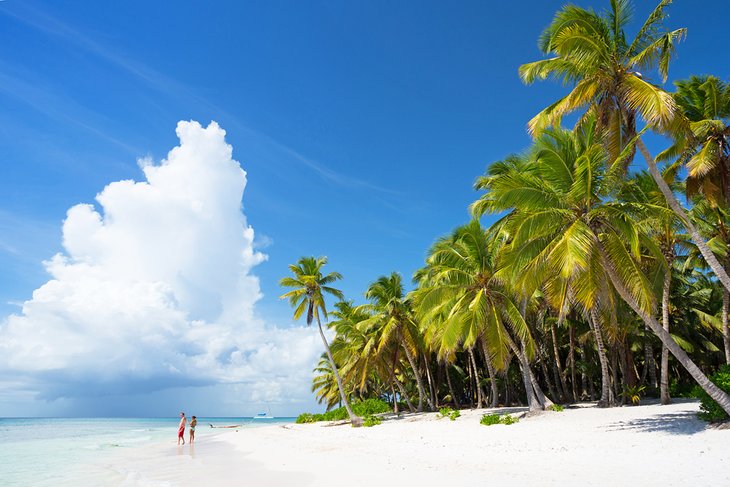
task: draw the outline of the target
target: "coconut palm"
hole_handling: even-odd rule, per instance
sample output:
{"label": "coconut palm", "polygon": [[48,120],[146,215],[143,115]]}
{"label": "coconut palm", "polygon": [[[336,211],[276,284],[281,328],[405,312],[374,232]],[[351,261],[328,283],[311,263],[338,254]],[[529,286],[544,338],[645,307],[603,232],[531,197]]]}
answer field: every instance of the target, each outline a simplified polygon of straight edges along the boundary
{"label": "coconut palm", "polygon": [[422,347],[420,334],[410,306],[410,300],[406,298],[400,274],[394,272],[388,276],[382,276],[369,286],[364,296],[372,302],[367,306],[374,316],[362,322],[361,326],[379,337],[378,349],[383,349],[394,343],[402,347],[415,377],[419,395],[418,412],[422,411],[425,399],[430,409],[435,409],[430,396],[426,394],[423,382],[416,359]]}
{"label": "coconut palm", "polygon": [[[674,214],[666,205],[666,201],[652,177],[647,172],[641,172],[633,175],[623,187],[620,196],[623,200],[638,203],[656,210],[649,213],[647,223],[652,239],[658,243],[665,261],[661,266],[656,267],[661,270],[662,277],[661,312],[663,329],[670,332],[670,299],[673,269],[677,258],[676,252],[678,247],[684,244],[684,236],[679,231],[679,222]],[[660,396],[662,404],[670,404],[669,389],[669,349],[663,345],[661,354],[660,377]],[[666,180],[671,178],[665,176]]]}
{"label": "coconut palm", "polygon": [[447,356],[463,346],[475,367],[473,348],[481,347],[490,378],[492,393],[492,407],[496,406],[498,395],[496,384],[495,370],[505,369],[509,350],[516,354],[519,360],[529,406],[533,409],[543,409],[546,403],[534,389],[530,375],[529,358],[534,355],[534,343],[528,327],[513,300],[512,293],[494,276],[497,269],[496,240],[488,235],[477,220],[458,228],[449,236],[441,239],[431,248],[426,266],[419,274],[419,288],[415,294],[418,312],[426,324],[439,328],[437,349],[440,356]]}
{"label": "coconut palm", "polygon": [[325,292],[342,300],[342,292],[329,285],[342,278],[339,273],[333,272],[323,275],[322,269],[327,263],[327,257],[301,257],[296,264],[288,265],[294,277],[285,277],[280,280],[281,287],[293,288],[292,290],[282,295],[280,299],[288,299],[294,310],[293,319],[298,320],[306,313],[306,322],[309,327],[315,319],[334,375],[337,383],[341,400],[350,418],[352,425],[357,427],[362,425],[362,419],[355,415],[351,408],[339,373],[327,339],[322,328],[321,317],[327,320],[327,312],[325,298]]}
{"label": "coconut palm", "polygon": [[688,126],[671,95],[657,86],[645,80],[640,70],[647,72],[657,67],[662,81],[666,81],[669,65],[675,46],[686,34],[686,29],[664,30],[665,10],[672,0],[662,0],[648,17],[631,42],[626,39],[625,28],[631,19],[631,3],[627,0],[611,0],[610,9],[601,13],[568,5],[558,12],[553,21],[540,36],[539,47],[543,53],[552,57],[520,66],[519,73],[524,82],[529,83],[551,77],[573,85],[569,94],[544,109],[528,123],[530,132],[536,135],[549,126],[558,126],[563,116],[579,109],[596,115],[601,133],[611,161],[621,160],[623,168],[632,159],[635,146],[644,158],[651,174],[672,209],[686,228],[705,259],[725,287],[730,291],[730,277],[710,249],[662,176],[652,156],[637,133],[637,117],[641,117],[649,128],[675,135],[680,141],[688,137]]}
{"label": "coconut palm", "polygon": [[[642,319],[699,384],[724,408],[730,409],[730,397],[707,379],[696,365],[653,317],[655,298],[651,283],[642,271],[640,261],[644,250],[654,259],[662,260],[661,250],[648,236],[642,225],[641,213],[648,213],[647,205],[612,200],[616,182],[609,170],[608,158],[599,136],[596,116],[590,115],[574,132],[550,128],[536,139],[533,150],[521,164],[516,160],[499,167],[496,172],[478,180],[477,187],[489,191],[472,207],[478,214],[483,211],[510,211],[503,225],[511,240],[503,253],[510,278],[527,293],[541,286],[558,304],[557,309],[562,310],[564,306],[559,302],[569,296],[586,310],[594,328],[599,356],[602,347],[599,310],[608,310],[611,304],[610,283],[621,297]],[[607,406],[607,379],[604,371],[601,402]],[[603,359],[600,368],[607,368]]]}

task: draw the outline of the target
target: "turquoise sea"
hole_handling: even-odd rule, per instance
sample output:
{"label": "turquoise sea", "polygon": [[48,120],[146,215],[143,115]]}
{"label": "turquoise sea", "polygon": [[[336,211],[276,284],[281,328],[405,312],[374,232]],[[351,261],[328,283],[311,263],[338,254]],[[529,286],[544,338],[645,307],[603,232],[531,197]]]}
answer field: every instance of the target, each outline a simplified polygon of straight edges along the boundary
{"label": "turquoise sea", "polygon": [[[176,449],[176,435],[179,418],[0,418],[0,485],[5,487],[16,486],[41,486],[128,485],[129,472],[115,472],[115,459],[142,448]],[[196,432],[196,444],[201,445],[230,430],[217,427],[229,425],[241,425],[241,429],[293,422],[295,418],[256,419],[248,418],[209,418],[199,417]],[[188,440],[188,429],[184,437]]]}

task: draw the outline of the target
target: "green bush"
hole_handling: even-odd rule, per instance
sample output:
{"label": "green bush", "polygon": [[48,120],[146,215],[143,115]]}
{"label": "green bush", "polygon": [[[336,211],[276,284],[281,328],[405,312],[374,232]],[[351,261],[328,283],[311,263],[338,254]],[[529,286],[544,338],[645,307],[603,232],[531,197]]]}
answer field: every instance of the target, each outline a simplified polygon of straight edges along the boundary
{"label": "green bush", "polygon": [[[717,422],[727,420],[730,416],[703,390],[698,386],[694,390],[696,396],[700,399],[700,413],[698,413],[698,418],[711,422]],[[721,389],[727,393],[730,393],[730,365],[722,365],[716,373],[710,376],[710,380]]]}
{"label": "green bush", "polygon": [[481,417],[480,424],[488,426],[498,424],[510,425],[518,422],[518,419],[507,414],[503,415],[493,414],[486,414]]}
{"label": "green bush", "polygon": [[[370,416],[391,411],[390,405],[384,401],[377,399],[367,399],[367,400],[353,403],[352,406],[353,411],[356,415],[364,418]],[[340,407],[321,414],[303,413],[297,418],[296,423],[310,423],[322,421],[341,421],[350,419],[344,407]]]}
{"label": "green bush", "polygon": [[457,418],[461,416],[460,411],[452,409],[453,408],[448,407],[444,407],[439,410],[439,414],[443,417],[448,417],[451,421],[455,421]]}
{"label": "green bush", "polygon": [[364,417],[363,427],[370,427],[381,424],[382,420],[378,417],[373,415],[368,415]]}
{"label": "green bush", "polygon": [[564,411],[564,407],[562,405],[556,404],[554,404],[548,407],[548,409],[552,411],[558,412],[562,412]]}

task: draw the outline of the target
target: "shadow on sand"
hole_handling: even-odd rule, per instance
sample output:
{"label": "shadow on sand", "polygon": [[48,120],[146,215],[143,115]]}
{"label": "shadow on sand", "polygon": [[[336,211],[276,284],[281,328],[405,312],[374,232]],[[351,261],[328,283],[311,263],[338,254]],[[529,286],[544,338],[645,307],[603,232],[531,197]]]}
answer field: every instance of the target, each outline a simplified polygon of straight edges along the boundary
{"label": "shadow on sand", "polygon": [[627,430],[633,430],[645,432],[664,432],[676,435],[692,435],[704,431],[707,427],[706,423],[698,419],[695,412],[680,412],[676,413],[667,413],[655,415],[649,417],[636,419],[628,421],[620,421],[608,425],[608,431]]}

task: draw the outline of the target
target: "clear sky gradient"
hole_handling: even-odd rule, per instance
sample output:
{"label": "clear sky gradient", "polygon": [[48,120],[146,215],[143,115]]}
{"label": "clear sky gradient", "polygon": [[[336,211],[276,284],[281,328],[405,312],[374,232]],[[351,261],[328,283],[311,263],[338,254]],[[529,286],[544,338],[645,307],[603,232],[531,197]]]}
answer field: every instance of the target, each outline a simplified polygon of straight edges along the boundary
{"label": "clear sky gradient", "polygon": [[[148,156],[160,161],[176,145],[175,126],[179,120],[217,121],[249,179],[243,201],[246,218],[256,233],[256,247],[269,256],[251,272],[259,278],[263,296],[255,305],[255,315],[273,327],[292,327],[289,304],[279,300],[278,280],[287,273],[287,265],[303,255],[328,255],[331,268],[345,275],[340,286],[351,300],[360,301],[367,284],[383,274],[399,270],[408,282],[433,240],[468,220],[467,206],[477,197],[471,184],[489,163],[527,147],[526,121],[566,91],[552,81],[524,87],[516,74],[519,64],[539,59],[537,37],[565,1],[363,2],[306,1],[231,2],[112,2],[7,0],[0,3],[0,270],[0,323],[49,278],[42,263],[61,250],[61,225],[70,206],[94,202],[94,196],[112,181],[145,179],[136,159]],[[670,7],[669,28],[688,27],[688,35],[670,69],[670,81],[693,74],[713,74],[728,80],[730,68],[722,53],[730,41],[724,4],[682,1]],[[83,404],[86,415],[119,412],[104,395]],[[637,1],[636,19],[643,20],[656,2]],[[50,403],[35,403],[33,412],[63,413]],[[0,415],[23,414],[11,400]],[[609,2],[578,0],[578,5],[604,8]],[[144,404],[159,400],[159,392],[152,391]],[[277,414],[298,413],[282,405]],[[644,75],[657,83],[656,72]],[[656,151],[663,141],[651,139]]]}

